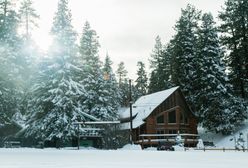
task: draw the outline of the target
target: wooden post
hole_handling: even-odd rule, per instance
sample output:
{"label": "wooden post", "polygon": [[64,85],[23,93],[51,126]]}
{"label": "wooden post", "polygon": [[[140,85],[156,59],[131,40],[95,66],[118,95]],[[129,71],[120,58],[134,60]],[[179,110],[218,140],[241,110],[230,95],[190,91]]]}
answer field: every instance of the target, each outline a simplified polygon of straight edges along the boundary
{"label": "wooden post", "polygon": [[77,125],[78,137],[78,145],[77,143],[78,147],[78,151],[80,147],[80,137],[79,128],[79,124]]}
{"label": "wooden post", "polygon": [[133,134],[132,129],[133,131],[132,115],[132,92],[131,79],[129,81],[129,98],[130,112],[130,143],[133,144]]}
{"label": "wooden post", "polygon": [[247,134],[247,152],[248,150],[248,132]]}
{"label": "wooden post", "polygon": [[142,149],[144,149],[144,137],[142,135]]}
{"label": "wooden post", "polygon": [[115,137],[114,148],[117,149],[117,144],[116,146],[117,142],[117,131],[116,124],[114,124],[114,132],[115,136],[114,134]]}

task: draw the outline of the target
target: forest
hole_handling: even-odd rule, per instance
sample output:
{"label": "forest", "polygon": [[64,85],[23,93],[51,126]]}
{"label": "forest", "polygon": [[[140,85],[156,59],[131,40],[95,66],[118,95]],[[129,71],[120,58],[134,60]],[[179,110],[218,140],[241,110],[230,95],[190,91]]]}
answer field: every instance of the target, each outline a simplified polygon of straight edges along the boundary
{"label": "forest", "polygon": [[[103,121],[118,120],[118,109],[129,105],[129,84],[128,72],[125,67],[124,62],[120,62],[115,72],[112,67],[112,62],[107,52],[104,60],[100,61],[99,52],[100,45],[97,33],[88,22],[82,23],[82,33],[76,32],[72,25],[72,15],[68,5],[68,0],[59,0],[56,13],[54,15],[53,22],[50,32],[53,37],[53,42],[46,53],[42,52],[32,38],[32,27],[38,27],[37,22],[39,15],[33,7],[33,0],[23,0],[18,11],[14,8],[11,0],[0,0],[0,138],[17,135],[23,137],[31,137],[37,139],[68,138],[76,136],[76,129],[73,123],[79,121],[86,121],[94,119],[98,119]],[[181,10],[181,15],[176,22],[174,27],[175,33],[167,44],[163,44],[159,35],[155,39],[155,43],[149,60],[150,64],[148,73],[143,60],[137,62],[137,78],[133,81],[132,90],[132,100],[137,100],[140,96],[171,88],[176,85],[180,87],[194,113],[198,119],[199,125],[212,132],[230,134],[241,125],[248,118],[248,0],[226,0],[223,9],[218,13],[218,25],[211,13],[204,13],[190,4]],[[21,27],[22,32],[18,31]]]}

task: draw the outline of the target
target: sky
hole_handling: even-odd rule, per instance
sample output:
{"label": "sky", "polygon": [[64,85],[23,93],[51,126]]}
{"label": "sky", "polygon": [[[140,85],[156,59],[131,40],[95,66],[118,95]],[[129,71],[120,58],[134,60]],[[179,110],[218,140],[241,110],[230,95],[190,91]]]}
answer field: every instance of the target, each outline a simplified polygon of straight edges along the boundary
{"label": "sky", "polygon": [[[173,28],[181,13],[181,9],[186,7],[188,3],[192,4],[198,9],[204,12],[211,12],[216,17],[224,4],[224,0],[69,0],[69,4],[72,14],[72,24],[80,37],[85,21],[89,21],[93,29],[97,32],[101,46],[99,54],[102,62],[108,51],[108,53],[114,63],[113,67],[115,72],[118,64],[123,61],[128,72],[129,78],[134,80],[136,79],[137,63],[139,61],[145,62],[147,70],[149,69],[149,58],[155,43],[155,38],[158,34],[160,36],[164,44],[168,42],[175,32]],[[39,24],[39,28],[33,30],[33,36],[38,45],[45,50],[52,41],[49,35],[54,15],[57,9],[58,0],[33,0],[35,8],[40,16]]]}

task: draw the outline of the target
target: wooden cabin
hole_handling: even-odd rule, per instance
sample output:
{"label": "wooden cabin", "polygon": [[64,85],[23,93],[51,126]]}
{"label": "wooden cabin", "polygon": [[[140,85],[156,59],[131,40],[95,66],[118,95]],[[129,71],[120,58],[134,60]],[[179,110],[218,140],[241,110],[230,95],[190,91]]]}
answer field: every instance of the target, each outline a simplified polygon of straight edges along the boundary
{"label": "wooden cabin", "polygon": [[[140,97],[132,106],[132,123],[133,127],[132,132],[132,139],[136,144],[140,144],[144,147],[153,146],[157,146],[160,141],[170,141],[174,142],[176,137],[178,133],[183,137],[185,146],[196,146],[197,142],[197,122],[196,118],[192,112],[183,95],[179,87],[173,87],[173,88]],[[120,117],[124,118],[130,117],[130,109],[126,109],[126,111]],[[130,122],[127,122],[121,125],[123,129],[130,129]]]}

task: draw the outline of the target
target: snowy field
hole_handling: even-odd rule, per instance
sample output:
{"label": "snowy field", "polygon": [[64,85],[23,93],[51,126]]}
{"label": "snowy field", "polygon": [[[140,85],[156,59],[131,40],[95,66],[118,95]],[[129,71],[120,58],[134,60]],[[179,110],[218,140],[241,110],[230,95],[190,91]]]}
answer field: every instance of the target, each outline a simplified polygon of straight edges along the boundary
{"label": "snowy field", "polygon": [[0,149],[0,168],[184,168],[246,168],[247,164],[248,152],[218,152],[210,151],[206,152],[200,151],[185,151],[169,152],[163,151],[121,150],[112,151],[102,150],[69,150],[61,149],[63,150],[51,149],[34,149],[21,148],[17,149]]}

